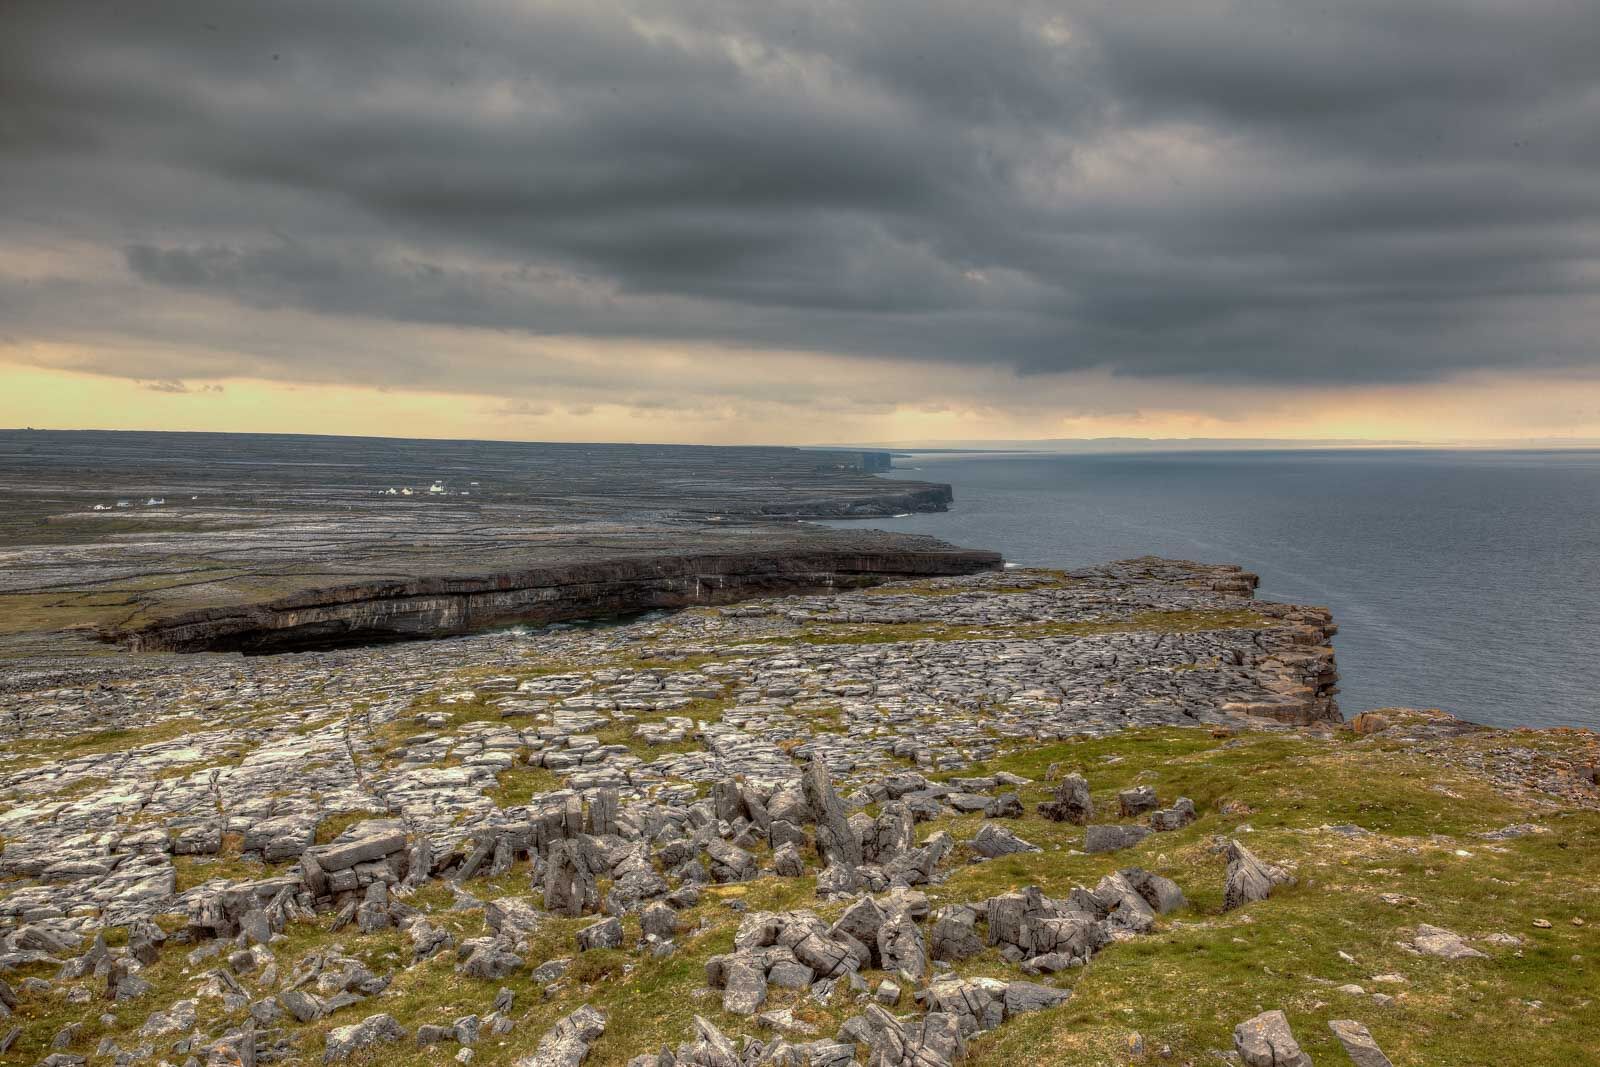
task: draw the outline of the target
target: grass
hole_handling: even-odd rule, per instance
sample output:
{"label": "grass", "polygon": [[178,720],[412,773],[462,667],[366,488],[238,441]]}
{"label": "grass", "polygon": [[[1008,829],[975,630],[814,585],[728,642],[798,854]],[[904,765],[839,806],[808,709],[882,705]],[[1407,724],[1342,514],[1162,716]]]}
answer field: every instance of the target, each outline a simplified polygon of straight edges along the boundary
{"label": "grass", "polygon": [[178,855],[171,858],[176,876],[175,890],[180,893],[214,880],[255,880],[270,877],[283,872],[289,865],[269,865],[257,859],[246,859],[241,855],[242,834],[223,834],[220,850],[216,854],[208,856]]}
{"label": "grass", "polygon": [[214,759],[169,767],[151,774],[150,781],[162,781],[183,779],[195,774],[239,766],[247,755],[243,750],[224,754]]}
{"label": "grass", "polygon": [[83,776],[73,780],[68,784],[45,794],[50,800],[60,802],[84,798],[112,786],[111,780],[101,776]]}
{"label": "grass", "polygon": [[623,745],[631,753],[646,761],[667,754],[701,751],[705,746],[696,738],[690,737],[678,742],[669,742],[652,745],[636,734],[634,725],[630,723],[617,723],[594,731],[594,736],[604,745]]}
{"label": "grass", "polygon": [[1039,568],[1030,570],[1030,574],[1050,577],[1037,581],[998,585],[985,584],[976,586],[963,582],[943,582],[923,581],[886,583],[859,591],[865,596],[901,596],[936,597],[983,595],[1004,595],[1028,593],[1036,591],[1071,587],[1077,581],[1061,570]]}
{"label": "grass", "polygon": [[352,826],[369,820],[388,818],[388,812],[369,810],[352,810],[322,817],[318,824],[315,833],[315,844],[330,844]]}
{"label": "grass", "polygon": [[18,769],[40,765],[49,761],[65,761],[82,757],[145,747],[169,741],[202,731],[205,727],[198,719],[186,716],[177,716],[138,726],[97,730],[57,737],[36,737],[8,738],[4,743],[5,750],[21,760],[7,765],[7,769]]}
{"label": "grass", "polygon": [[565,780],[563,774],[540,767],[517,766],[500,773],[497,777],[495,786],[484,792],[501,809],[528,804],[539,795],[563,789]]}
{"label": "grass", "polygon": [[[444,693],[433,694],[414,703],[405,713],[373,730],[373,737],[380,747],[391,753],[398,752],[411,737],[426,733],[451,734],[469,723],[478,722],[500,723],[505,720],[499,707],[478,700],[444,704],[438,702]],[[421,715],[445,715],[444,724],[435,726],[418,720]]]}

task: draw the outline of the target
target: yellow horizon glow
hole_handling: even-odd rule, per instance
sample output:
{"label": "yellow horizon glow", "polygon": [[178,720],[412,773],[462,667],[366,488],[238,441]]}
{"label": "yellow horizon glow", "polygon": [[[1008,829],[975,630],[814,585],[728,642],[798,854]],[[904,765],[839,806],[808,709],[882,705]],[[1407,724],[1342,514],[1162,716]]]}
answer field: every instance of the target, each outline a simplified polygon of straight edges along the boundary
{"label": "yellow horizon glow", "polygon": [[[818,410],[810,403],[711,394],[692,408],[550,399],[533,407],[484,393],[228,378],[206,383],[153,383],[50,367],[0,362],[0,426],[22,428],[284,433],[483,440],[740,444],[819,444],[844,441],[892,443],[1118,437],[1175,438],[1253,438],[1364,443],[1394,441],[1441,445],[1569,441],[1576,447],[1600,439],[1600,380],[1478,376],[1444,383],[1347,389],[1230,389],[1105,379],[1090,375],[1029,379],[1018,391],[1029,395],[1025,407],[1007,408],[990,374],[982,401],[959,400],[971,372],[951,371],[949,396],[922,395],[849,412]],[[927,372],[903,366],[864,371],[862,387],[882,391],[897,373],[926,383]],[[1207,409],[1225,395],[1234,405],[1226,416]],[[1051,409],[1053,391],[1065,397],[1062,408]],[[1103,394],[1105,409],[1085,411]]]}

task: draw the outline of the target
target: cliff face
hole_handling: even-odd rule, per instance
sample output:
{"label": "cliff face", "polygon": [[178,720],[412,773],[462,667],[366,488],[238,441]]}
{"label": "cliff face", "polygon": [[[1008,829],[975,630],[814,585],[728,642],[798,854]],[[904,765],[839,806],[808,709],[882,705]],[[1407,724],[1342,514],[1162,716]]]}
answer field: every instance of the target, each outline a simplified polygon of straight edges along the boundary
{"label": "cliff face", "polygon": [[1336,701],[1339,677],[1331,641],[1338,628],[1327,609],[1264,603],[1260,609],[1262,614],[1282,620],[1292,643],[1288,648],[1275,649],[1261,659],[1259,664],[1266,686],[1273,694],[1272,699],[1230,702],[1224,705],[1225,710],[1295,725],[1307,725],[1320,722],[1339,723],[1344,720]]}
{"label": "cliff face", "polygon": [[816,550],[650,556],[541,567],[512,573],[357,583],[306,592],[255,606],[201,610],[167,618],[138,629],[106,631],[105,636],[138,651],[233,651],[267,653],[452,635],[516,624],[537,625],[653,609],[722,604],[752,597],[854,588],[890,579],[969,574],[998,567],[1002,559],[994,552],[940,548],[908,548],[871,551]]}

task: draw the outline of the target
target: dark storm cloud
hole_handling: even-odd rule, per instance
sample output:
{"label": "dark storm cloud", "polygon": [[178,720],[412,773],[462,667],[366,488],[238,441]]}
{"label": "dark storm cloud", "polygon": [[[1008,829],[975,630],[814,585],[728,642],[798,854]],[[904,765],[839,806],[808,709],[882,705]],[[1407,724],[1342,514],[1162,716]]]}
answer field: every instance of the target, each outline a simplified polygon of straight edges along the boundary
{"label": "dark storm cloud", "polygon": [[[710,341],[1016,368],[1028,374],[1102,366],[1121,374],[1270,382],[1430,380],[1463,370],[1591,366],[1600,314],[1600,21],[1586,0],[1191,4],[671,3],[79,3],[9,4],[0,60],[0,189],[20,225],[119,253],[120,277],[86,300],[79,280],[0,277],[0,304],[33,337],[94,325],[160,343],[172,329],[194,344],[196,326],[130,306],[201,294],[260,309],[564,335]],[[293,375],[293,338],[274,338],[270,373]],[[181,368],[115,368],[149,378],[186,377]],[[249,347],[219,324],[218,343]]]}

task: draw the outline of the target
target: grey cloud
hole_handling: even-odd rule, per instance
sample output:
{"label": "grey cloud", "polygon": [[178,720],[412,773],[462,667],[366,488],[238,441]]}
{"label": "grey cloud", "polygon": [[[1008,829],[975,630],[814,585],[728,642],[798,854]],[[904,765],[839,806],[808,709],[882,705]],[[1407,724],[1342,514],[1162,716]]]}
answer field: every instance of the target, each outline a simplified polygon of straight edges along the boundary
{"label": "grey cloud", "polygon": [[[1572,0],[1359,0],[1316,8],[1284,2],[1209,0],[1158,9],[1112,2],[757,4],[696,0],[649,4],[185,3],[114,5],[14,3],[0,61],[0,191],[25,223],[116,250],[143,301],[178,293],[336,317],[562,335],[700,341],[1012,368],[1025,375],[1101,367],[1122,375],[1279,383],[1431,380],[1466,370],[1593,367],[1600,287],[1600,19]],[[62,278],[0,284],[0,309],[27,307],[16,328],[41,335],[79,327],[86,308],[154,344],[197,327],[77,293],[87,282]],[[381,359],[351,363],[349,377],[437,384],[455,377],[447,354],[417,353],[400,369]],[[284,336],[259,344],[260,373],[288,376],[325,355]]]}

